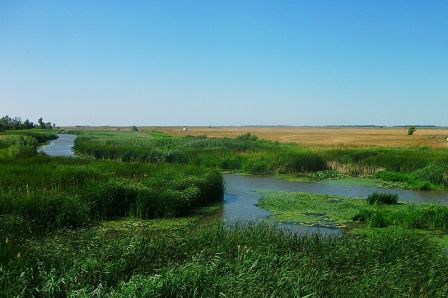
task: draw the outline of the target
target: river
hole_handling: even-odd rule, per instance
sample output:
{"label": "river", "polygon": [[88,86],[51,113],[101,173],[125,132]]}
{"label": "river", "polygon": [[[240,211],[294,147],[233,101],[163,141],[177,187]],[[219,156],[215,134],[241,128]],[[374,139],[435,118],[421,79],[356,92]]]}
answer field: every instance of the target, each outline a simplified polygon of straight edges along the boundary
{"label": "river", "polygon": [[[352,184],[343,184],[335,182],[304,182],[290,181],[279,178],[239,175],[235,174],[224,174],[225,191],[223,207],[219,213],[226,222],[257,220],[262,220],[269,216],[270,212],[257,206],[259,195],[257,190],[268,189],[275,190],[299,192],[305,192],[334,195],[349,197],[365,197],[374,192],[382,192],[395,193],[399,195],[401,201],[417,203],[439,203],[448,205],[448,191],[421,191],[387,188],[383,188],[376,186],[371,186]],[[68,134],[59,134],[57,139],[42,147],[41,151],[51,156],[63,156],[74,157],[73,147],[76,136]],[[320,232],[326,234],[336,234],[340,233],[340,229],[316,226],[311,227],[288,223],[282,223],[280,226],[298,233]]]}

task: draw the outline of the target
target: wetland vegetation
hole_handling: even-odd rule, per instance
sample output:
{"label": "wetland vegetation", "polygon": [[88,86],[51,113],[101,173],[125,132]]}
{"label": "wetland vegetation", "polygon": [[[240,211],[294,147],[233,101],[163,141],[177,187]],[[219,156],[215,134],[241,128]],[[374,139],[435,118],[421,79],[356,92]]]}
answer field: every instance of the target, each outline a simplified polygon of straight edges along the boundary
{"label": "wetland vegetation", "polygon": [[175,137],[156,131],[149,132],[109,131],[77,131],[79,135],[75,144],[75,150],[79,153],[99,159],[118,159],[124,161],[162,163],[160,162],[187,164],[257,175],[277,175],[304,176],[316,179],[336,179],[344,177],[359,177],[379,179],[385,186],[424,190],[435,189],[443,189],[448,187],[448,150],[425,147],[419,148],[359,148],[349,147],[333,148],[288,144],[259,139],[255,136],[248,133],[235,138],[208,138],[204,136],[193,136]]}
{"label": "wetland vegetation", "polygon": [[212,215],[224,197],[222,170],[254,174],[309,176],[315,179],[337,178],[343,176],[405,175],[413,183],[419,179],[433,188],[446,188],[446,171],[443,166],[448,154],[440,149],[321,148],[265,141],[247,133],[237,138],[173,137],[160,132],[132,131],[77,131],[75,150],[81,158],[49,157],[37,151],[38,146],[56,137],[55,131],[31,129],[1,132],[0,140],[0,296],[11,297],[41,296],[46,297],[255,297],[402,296],[446,296],[448,292],[448,258],[445,246],[441,244],[448,227],[448,207],[434,205],[380,204],[395,201],[390,195],[375,194],[369,202],[367,198],[357,199],[305,193],[263,191],[259,205],[273,213],[271,220],[343,227],[347,231],[337,236],[320,235],[299,235],[267,223],[223,223]]}

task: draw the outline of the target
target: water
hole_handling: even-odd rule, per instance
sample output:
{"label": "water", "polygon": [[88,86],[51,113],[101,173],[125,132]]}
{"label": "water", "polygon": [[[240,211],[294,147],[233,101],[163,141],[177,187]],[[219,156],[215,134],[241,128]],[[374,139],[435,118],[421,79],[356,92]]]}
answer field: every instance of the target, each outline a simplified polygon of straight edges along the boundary
{"label": "water", "polygon": [[58,138],[54,140],[49,142],[49,144],[42,146],[39,151],[43,152],[50,156],[56,156],[73,157],[74,153],[73,149],[75,138],[76,140],[76,135],[66,134],[57,134]]}
{"label": "water", "polygon": [[[226,222],[262,220],[269,216],[270,212],[257,206],[259,195],[256,191],[265,189],[298,192],[308,192],[320,194],[336,195],[346,197],[365,197],[374,192],[380,192],[395,193],[399,195],[401,201],[416,203],[439,203],[448,205],[448,191],[418,191],[398,189],[383,188],[375,186],[371,186],[351,184],[308,182],[296,182],[278,178],[224,174],[225,191],[223,208],[218,213]],[[57,139],[42,147],[41,151],[51,156],[63,156],[74,157],[73,147],[76,135],[64,134],[59,134]],[[307,233],[318,232],[326,234],[337,234],[341,231],[336,228],[316,226],[310,227],[292,223],[281,223],[280,227],[302,234]]]}
{"label": "water", "polygon": [[[304,182],[289,181],[284,179],[268,177],[250,176],[246,176],[230,174],[224,174],[225,188],[225,192],[222,216],[228,222],[239,221],[260,220],[269,216],[270,212],[257,206],[256,205],[259,199],[259,195],[256,190],[273,190],[297,192],[307,192],[357,198],[365,197],[374,192],[398,193],[400,197],[400,201],[416,203],[439,203],[448,205],[448,191],[418,191],[398,189],[383,188],[375,186],[353,185],[334,183]],[[283,223],[280,226],[301,234],[306,233],[319,232],[325,234],[336,234],[340,233],[340,229],[317,226],[310,227],[292,223]]]}

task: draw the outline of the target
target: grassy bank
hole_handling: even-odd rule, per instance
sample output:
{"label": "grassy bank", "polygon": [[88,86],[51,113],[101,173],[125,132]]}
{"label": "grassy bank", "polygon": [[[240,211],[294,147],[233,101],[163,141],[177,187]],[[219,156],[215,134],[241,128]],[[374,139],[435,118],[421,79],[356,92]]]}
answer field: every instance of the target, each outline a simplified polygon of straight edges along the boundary
{"label": "grassy bank", "polygon": [[295,144],[286,144],[257,139],[254,135],[246,134],[232,139],[228,138],[209,138],[201,136],[172,137],[160,132],[98,131],[77,131],[79,135],[75,144],[75,150],[79,153],[99,159],[117,159],[128,162],[173,163],[189,164],[251,174],[300,176],[304,175],[313,179],[336,179],[346,177],[369,177],[383,181],[383,185],[395,187],[418,189],[445,189],[448,185],[448,150],[444,149],[418,148],[337,148],[303,146]]}

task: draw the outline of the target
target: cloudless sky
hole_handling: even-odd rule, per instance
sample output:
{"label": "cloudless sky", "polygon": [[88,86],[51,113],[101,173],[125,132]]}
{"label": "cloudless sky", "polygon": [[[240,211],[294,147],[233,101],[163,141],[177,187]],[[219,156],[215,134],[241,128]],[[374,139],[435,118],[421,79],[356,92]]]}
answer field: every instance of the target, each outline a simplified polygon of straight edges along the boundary
{"label": "cloudless sky", "polygon": [[244,0],[174,1],[167,0],[149,1],[38,1],[0,0],[0,115],[20,116],[35,121],[40,116],[59,125],[335,125],[373,124],[384,125],[419,124],[448,125],[448,0],[368,0],[248,1]]}

